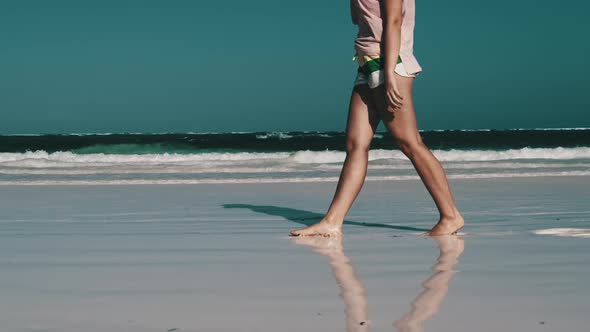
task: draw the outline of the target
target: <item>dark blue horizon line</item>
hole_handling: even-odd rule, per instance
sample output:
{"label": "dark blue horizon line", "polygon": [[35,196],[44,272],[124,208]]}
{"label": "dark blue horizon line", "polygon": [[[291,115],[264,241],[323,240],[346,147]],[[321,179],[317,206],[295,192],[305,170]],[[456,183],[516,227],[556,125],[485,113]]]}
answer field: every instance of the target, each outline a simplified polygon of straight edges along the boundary
{"label": "dark blue horizon line", "polygon": [[[344,134],[344,131],[335,131],[331,130],[323,131],[310,131],[294,130],[290,131],[274,130],[269,131],[229,131],[225,132],[221,131],[215,132],[210,131],[196,132],[187,131],[185,132],[111,132],[67,133],[29,133],[7,134],[0,134],[0,137],[29,136],[99,136],[122,135],[207,135],[240,134],[257,134],[302,133],[310,134],[317,133],[335,133]],[[512,131],[578,131],[590,130],[590,127],[566,127],[544,128],[537,127],[533,128],[490,128],[468,129],[422,129],[418,132],[444,132],[461,131],[465,132]],[[376,131],[375,134],[388,134],[388,131]]]}

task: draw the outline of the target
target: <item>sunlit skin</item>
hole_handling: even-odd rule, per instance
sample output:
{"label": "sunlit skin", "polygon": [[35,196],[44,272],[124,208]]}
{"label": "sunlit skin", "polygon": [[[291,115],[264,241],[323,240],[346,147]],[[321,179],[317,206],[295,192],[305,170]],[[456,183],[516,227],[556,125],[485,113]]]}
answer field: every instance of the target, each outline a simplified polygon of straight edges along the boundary
{"label": "sunlit skin", "polygon": [[327,212],[321,221],[308,227],[291,231],[291,236],[340,236],[344,219],[361,190],[367,174],[369,148],[377,126],[382,121],[401,151],[408,157],[434,201],[439,212],[439,220],[430,231],[423,234],[432,236],[453,234],[464,226],[464,220],[456,205],[443,167],[427,146],[423,142],[418,130],[412,95],[415,78],[400,76],[394,70],[400,47],[402,14],[402,0],[385,0],[385,13],[383,13],[384,29],[385,83],[372,90],[366,85],[358,85],[354,87],[350,100],[346,129],[346,155],[334,196]]}

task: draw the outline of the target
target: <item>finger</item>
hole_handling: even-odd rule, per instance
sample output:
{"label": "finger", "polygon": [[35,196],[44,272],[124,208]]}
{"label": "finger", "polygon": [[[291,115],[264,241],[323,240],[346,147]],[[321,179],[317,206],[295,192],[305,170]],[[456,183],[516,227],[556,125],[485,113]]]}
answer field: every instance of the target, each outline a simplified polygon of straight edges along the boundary
{"label": "finger", "polygon": [[394,93],[398,100],[402,101],[403,100],[403,96],[402,95],[398,90],[394,90]]}
{"label": "finger", "polygon": [[396,109],[396,106],[390,103],[389,103],[386,108],[387,112],[392,113],[394,113]]}
{"label": "finger", "polygon": [[401,105],[400,101],[396,100],[396,103],[394,104],[396,109],[397,109],[401,108],[402,104]]}
{"label": "finger", "polygon": [[394,96],[394,95],[388,93],[388,98],[389,104],[391,107],[392,105],[394,109],[399,107],[400,106],[399,103]]}
{"label": "finger", "polygon": [[391,113],[393,113],[396,108],[396,107],[393,103],[389,102],[391,103],[387,103],[386,107],[386,111],[387,111]]}
{"label": "finger", "polygon": [[394,91],[388,91],[387,94],[389,99],[391,103],[396,104],[398,103],[399,99],[396,95]]}
{"label": "finger", "polygon": [[391,99],[393,104],[397,107],[401,107],[402,103],[402,100],[399,95],[396,94],[394,89],[393,93],[390,93],[390,99]]}
{"label": "finger", "polygon": [[387,92],[387,100],[389,104],[395,104],[396,102],[394,96],[389,92]]}
{"label": "finger", "polygon": [[400,104],[403,103],[403,97],[399,95],[396,95],[394,96],[395,98]]}

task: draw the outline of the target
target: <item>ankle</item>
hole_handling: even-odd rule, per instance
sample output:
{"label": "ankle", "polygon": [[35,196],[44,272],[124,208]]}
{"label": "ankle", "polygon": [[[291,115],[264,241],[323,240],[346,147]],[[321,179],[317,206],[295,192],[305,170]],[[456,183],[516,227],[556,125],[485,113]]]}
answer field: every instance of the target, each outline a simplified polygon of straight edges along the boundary
{"label": "ankle", "polygon": [[338,217],[329,215],[325,215],[323,219],[323,221],[331,225],[341,225],[343,222],[343,218]]}
{"label": "ankle", "polygon": [[440,219],[443,220],[451,220],[458,219],[462,218],[461,215],[458,210],[456,210],[449,212],[440,214]]}

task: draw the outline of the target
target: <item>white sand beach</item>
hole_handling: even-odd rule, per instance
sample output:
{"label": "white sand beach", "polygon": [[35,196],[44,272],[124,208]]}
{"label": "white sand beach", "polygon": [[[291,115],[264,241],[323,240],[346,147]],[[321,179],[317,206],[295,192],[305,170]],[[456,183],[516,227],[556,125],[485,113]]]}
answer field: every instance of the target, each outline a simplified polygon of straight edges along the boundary
{"label": "white sand beach", "polygon": [[16,332],[69,331],[253,331],[453,331],[586,331],[589,321],[590,289],[586,283],[590,274],[590,206],[588,200],[590,177],[586,176],[474,179],[450,179],[455,196],[467,223],[462,235],[435,240],[418,235],[436,222],[437,212],[421,181],[368,181],[346,220],[343,240],[288,238],[288,231],[317,220],[328,207],[336,182],[316,183],[222,184],[176,185],[0,186],[0,330]]}

